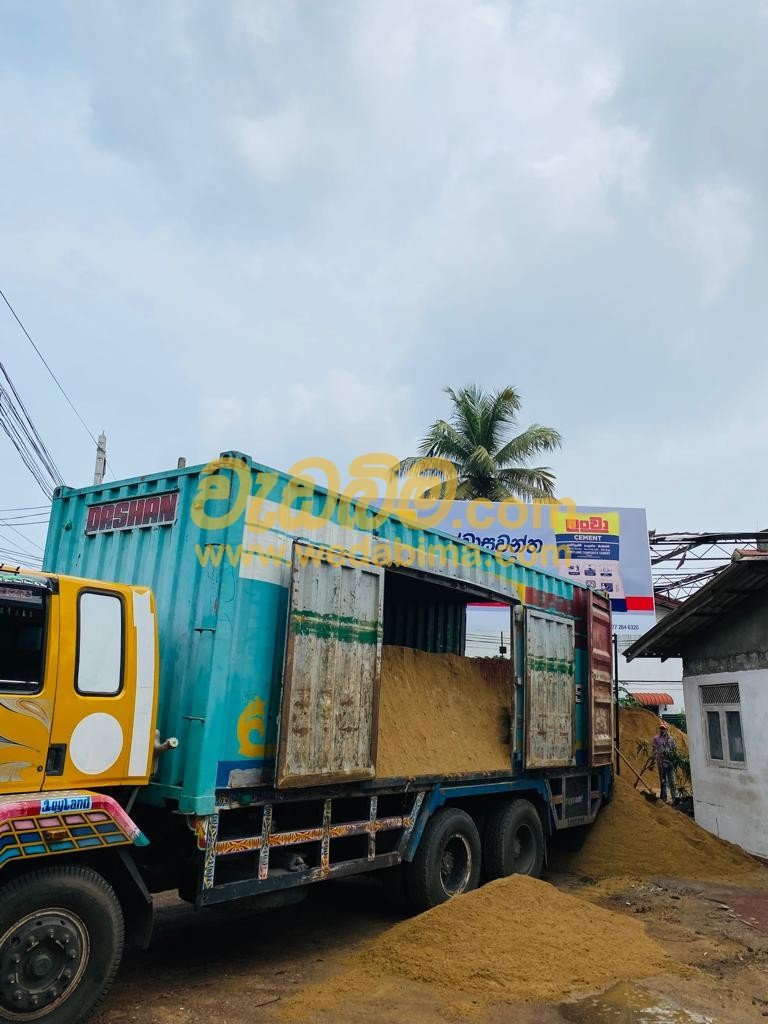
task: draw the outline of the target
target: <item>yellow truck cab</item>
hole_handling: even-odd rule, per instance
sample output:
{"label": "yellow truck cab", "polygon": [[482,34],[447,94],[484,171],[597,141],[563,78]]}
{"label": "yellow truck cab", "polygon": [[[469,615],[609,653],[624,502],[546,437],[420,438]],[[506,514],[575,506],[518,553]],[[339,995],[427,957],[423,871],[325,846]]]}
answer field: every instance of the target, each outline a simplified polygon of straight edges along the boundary
{"label": "yellow truck cab", "polygon": [[153,597],[149,589],[41,573],[0,571],[0,794],[30,794],[41,792],[143,785],[148,781],[152,761],[157,688],[157,643]]}
{"label": "yellow truck cab", "polygon": [[144,836],[125,811],[135,788],[146,784],[152,767],[157,685],[157,640],[153,597],[148,589],[0,567],[0,875],[4,883],[0,905],[0,1020],[74,1021],[84,1019],[96,1002],[128,928],[138,942],[148,942],[152,900],[124,849],[147,844]]}

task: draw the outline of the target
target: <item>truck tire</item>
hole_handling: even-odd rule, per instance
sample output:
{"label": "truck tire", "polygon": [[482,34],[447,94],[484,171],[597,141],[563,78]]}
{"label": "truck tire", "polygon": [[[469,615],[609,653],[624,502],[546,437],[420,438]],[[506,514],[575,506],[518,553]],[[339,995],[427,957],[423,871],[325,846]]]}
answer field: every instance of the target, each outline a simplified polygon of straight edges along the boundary
{"label": "truck tire", "polygon": [[0,1022],[47,1024],[79,1024],[87,1019],[105,996],[118,969],[124,945],[124,922],[121,908],[113,888],[95,871],[81,866],[63,866],[43,869],[15,878],[0,889]]}
{"label": "truck tire", "polygon": [[486,822],[483,839],[483,859],[485,875],[489,881],[515,874],[524,874],[540,878],[544,862],[544,831],[538,812],[532,803],[523,798],[502,802],[491,811]]}
{"label": "truck tire", "polygon": [[479,834],[471,817],[459,808],[445,807],[436,811],[428,821],[414,859],[407,867],[406,882],[409,901],[414,910],[423,911],[436,906],[455,896],[476,888],[480,880],[481,850]]}

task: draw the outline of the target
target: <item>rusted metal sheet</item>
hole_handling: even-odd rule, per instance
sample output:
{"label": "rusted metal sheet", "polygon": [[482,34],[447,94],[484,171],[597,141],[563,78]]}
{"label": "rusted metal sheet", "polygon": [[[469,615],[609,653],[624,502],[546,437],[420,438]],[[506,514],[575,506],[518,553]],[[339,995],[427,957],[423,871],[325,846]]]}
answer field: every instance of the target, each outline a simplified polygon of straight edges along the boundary
{"label": "rusted metal sheet", "polygon": [[528,608],[526,615],[526,768],[539,768],[575,765],[575,621]]}
{"label": "rusted metal sheet", "polygon": [[610,603],[608,599],[599,594],[587,591],[588,674],[591,696],[589,731],[590,751],[590,766],[612,765],[614,728],[614,703],[612,689],[612,633]]}
{"label": "rusted metal sheet", "polygon": [[289,787],[366,779],[375,776],[375,763],[382,634],[384,570],[370,565],[332,564],[329,554],[296,542],[294,549],[277,765],[277,787]]}

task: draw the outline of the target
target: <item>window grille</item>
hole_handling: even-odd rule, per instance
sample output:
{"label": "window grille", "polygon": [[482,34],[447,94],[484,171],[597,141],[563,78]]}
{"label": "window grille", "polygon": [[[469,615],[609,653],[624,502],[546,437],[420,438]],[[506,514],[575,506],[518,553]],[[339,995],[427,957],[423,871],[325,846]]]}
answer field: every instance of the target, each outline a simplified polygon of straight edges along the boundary
{"label": "window grille", "polygon": [[703,685],[700,687],[701,695],[701,700],[704,705],[726,705],[740,704],[739,683],[728,683],[726,684]]}

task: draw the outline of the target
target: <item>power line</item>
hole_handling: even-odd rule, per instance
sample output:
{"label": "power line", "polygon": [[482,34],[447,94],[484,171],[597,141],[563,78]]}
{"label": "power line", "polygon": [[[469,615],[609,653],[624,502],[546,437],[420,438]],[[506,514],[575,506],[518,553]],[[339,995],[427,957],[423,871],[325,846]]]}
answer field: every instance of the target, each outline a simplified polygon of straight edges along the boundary
{"label": "power line", "polygon": [[17,527],[5,520],[0,519],[0,524],[16,533],[22,540],[36,548],[41,552],[43,550],[41,546],[21,532]]}
{"label": "power line", "polygon": [[51,505],[46,504],[45,505],[35,506],[26,506],[18,507],[0,508],[0,513],[2,514],[14,512],[35,512],[49,510]]}
{"label": "power line", "polygon": [[63,478],[34,424],[29,413],[4,366],[0,362],[0,370],[5,378],[18,408],[23,415],[23,421],[15,408],[11,410],[25,431],[24,420],[35,436],[32,440],[37,453],[52,476],[56,477],[63,485]]}
{"label": "power line", "polygon": [[49,516],[44,516],[2,516],[2,519],[7,522],[12,522],[19,526],[25,526],[44,525],[49,522]]}
{"label": "power line", "polygon": [[11,559],[13,565],[37,563],[42,564],[42,558],[23,553],[13,549],[0,548],[0,559]]}
{"label": "power line", "polygon": [[[6,534],[0,529],[0,535],[6,542],[18,545],[18,541]],[[37,559],[42,556],[37,555],[30,551],[19,548],[20,553],[24,554],[24,557]],[[21,539],[26,540],[26,537]]]}
{"label": "power line", "polygon": [[0,425],[17,451],[23,461],[47,498],[51,501],[54,488],[63,485],[64,481],[60,472],[3,364],[0,362],[0,372],[7,383],[7,388],[0,382]]}
{"label": "power line", "polygon": [[[98,447],[98,441],[77,409],[54,372],[22,322],[2,289],[0,289],[0,296],[3,300],[14,318],[68,404],[84,428],[86,432],[94,444]],[[114,477],[110,468],[110,474]]]}
{"label": "power line", "polygon": [[0,295],[24,334],[27,338],[51,377],[92,440],[95,445],[97,443],[96,439],[69,397],[61,384],[32,338],[3,291],[0,288]]}

